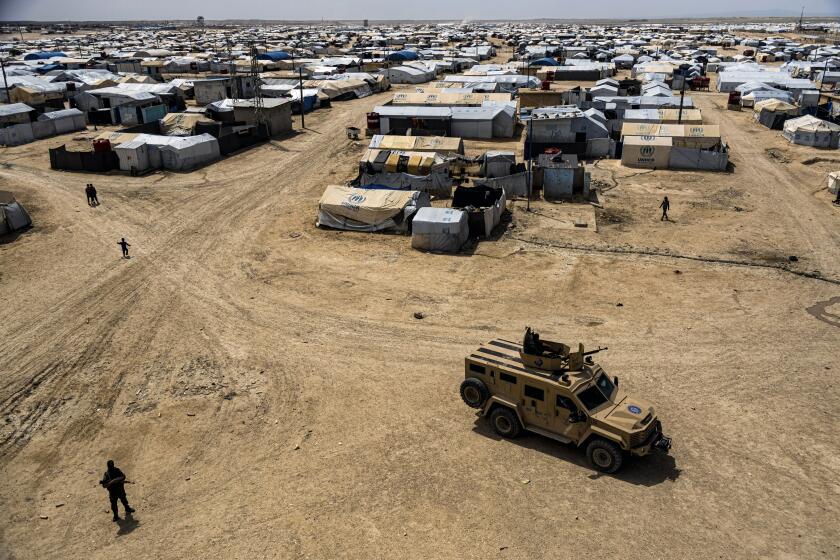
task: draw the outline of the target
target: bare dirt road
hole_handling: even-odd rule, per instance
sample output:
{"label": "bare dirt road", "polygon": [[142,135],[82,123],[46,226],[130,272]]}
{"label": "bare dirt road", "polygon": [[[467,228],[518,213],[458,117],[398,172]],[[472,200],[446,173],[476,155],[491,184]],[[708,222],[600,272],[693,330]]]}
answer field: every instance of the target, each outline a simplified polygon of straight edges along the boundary
{"label": "bare dirt road", "polygon": [[[605,160],[592,169],[594,177],[609,187],[596,232],[559,227],[553,216],[564,208],[540,202],[528,216],[513,202],[513,229],[469,255],[443,256],[414,252],[406,237],[333,232],[313,227],[317,203],[325,185],[350,179],[363,146],[345,139],[343,128],[390,95],[382,94],[307,115],[310,129],[188,174],[159,173],[140,178],[50,172],[46,148],[68,140],[59,138],[0,151],[0,188],[13,191],[34,216],[36,227],[0,245],[0,371],[0,558],[529,558],[599,556],[607,558],[840,558],[840,438],[837,340],[840,287],[838,212],[820,180],[836,162],[801,163],[816,156],[839,157],[791,146],[743,114],[721,111],[722,95],[696,94],[707,121],[720,123],[733,149],[734,174],[628,170]],[[673,454],[635,461],[616,476],[599,476],[587,466],[583,452],[534,436],[501,441],[458,398],[464,355],[493,336],[519,337],[527,324],[551,338],[611,347],[600,360],[629,389],[654,403],[674,444]],[[134,523],[111,523],[106,493],[97,484],[109,457],[136,483],[126,488],[136,512]],[[672,199],[673,223],[660,223],[656,208],[665,193]],[[103,205],[92,210],[84,204],[83,185],[93,181]],[[116,242],[124,235],[131,244],[131,260],[120,259]]]}

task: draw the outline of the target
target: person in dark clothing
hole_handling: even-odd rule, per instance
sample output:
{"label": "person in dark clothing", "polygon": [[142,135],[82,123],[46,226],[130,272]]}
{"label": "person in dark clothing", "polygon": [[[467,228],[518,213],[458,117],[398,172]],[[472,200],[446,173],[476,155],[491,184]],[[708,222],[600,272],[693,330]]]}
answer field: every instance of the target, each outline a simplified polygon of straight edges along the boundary
{"label": "person in dark clothing", "polygon": [[107,469],[102,480],[100,481],[100,485],[104,488],[108,490],[110,503],[113,514],[113,521],[119,521],[118,508],[118,501],[121,501],[125,510],[126,518],[135,511],[129,506],[124,488],[124,484],[128,482],[124,474],[119,468],[115,467],[113,460],[107,460]]}
{"label": "person in dark clothing", "polygon": [[92,206],[97,206],[100,204],[98,200],[97,194],[97,190],[95,188],[91,183],[87,186],[89,187],[90,191],[89,195],[92,202]]}
{"label": "person in dark clothing", "polygon": [[659,207],[662,209],[662,214],[661,221],[669,221],[667,213],[670,207],[670,203],[668,198],[666,195]]}
{"label": "person in dark clothing", "polygon": [[121,241],[118,242],[118,245],[120,245],[122,250],[123,258],[129,258],[128,249],[129,246],[130,248],[130,244],[127,243],[124,238],[121,238]]}
{"label": "person in dark clothing", "polygon": [[85,188],[85,190],[87,202],[89,206],[93,206],[92,186],[91,184],[87,184]]}

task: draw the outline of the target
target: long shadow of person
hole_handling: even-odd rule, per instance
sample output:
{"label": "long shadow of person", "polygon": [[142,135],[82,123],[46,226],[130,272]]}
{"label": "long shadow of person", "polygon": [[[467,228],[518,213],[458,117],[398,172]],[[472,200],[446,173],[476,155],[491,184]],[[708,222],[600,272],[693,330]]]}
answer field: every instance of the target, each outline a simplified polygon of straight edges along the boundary
{"label": "long shadow of person", "polygon": [[117,534],[117,536],[120,536],[128,534],[135,530],[140,524],[138,520],[131,515],[133,514],[126,513],[124,519],[120,519],[117,523],[119,527]]}

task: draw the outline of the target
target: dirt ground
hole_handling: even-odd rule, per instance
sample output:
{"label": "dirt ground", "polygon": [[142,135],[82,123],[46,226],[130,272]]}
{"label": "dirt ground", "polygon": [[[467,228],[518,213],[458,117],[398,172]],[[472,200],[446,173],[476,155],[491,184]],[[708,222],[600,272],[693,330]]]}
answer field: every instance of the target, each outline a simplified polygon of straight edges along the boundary
{"label": "dirt ground", "polygon": [[[315,228],[317,202],[326,185],[350,179],[365,145],[345,139],[343,128],[392,95],[387,93],[307,114],[308,129],[190,173],[156,173],[140,178],[50,171],[46,148],[70,141],[72,134],[0,151],[0,189],[13,191],[30,211],[36,226],[0,243],[0,558],[580,558],[840,558],[840,386],[835,382],[840,368],[840,211],[825,188],[827,171],[840,168],[840,154],[793,146],[751,120],[751,114],[726,111],[724,94],[692,94],[708,122],[719,123],[732,150],[732,174],[633,170],[605,160],[589,167],[604,189],[605,207],[596,210],[597,228],[568,228],[567,213],[594,211],[582,206],[511,202],[512,224],[500,238],[453,257],[412,251],[408,237],[327,231]],[[600,476],[588,467],[583,451],[532,435],[501,441],[458,397],[464,357],[479,343],[498,336],[518,338],[527,324],[553,339],[610,347],[599,360],[625,387],[655,404],[674,446],[671,455],[633,460],[619,475]],[[97,484],[110,457],[127,473],[134,522],[111,523],[106,492]],[[657,206],[664,194],[672,200],[671,222],[660,222]],[[89,209],[82,188],[95,183],[102,205]],[[124,236],[131,245],[131,259],[121,260],[116,242]]]}

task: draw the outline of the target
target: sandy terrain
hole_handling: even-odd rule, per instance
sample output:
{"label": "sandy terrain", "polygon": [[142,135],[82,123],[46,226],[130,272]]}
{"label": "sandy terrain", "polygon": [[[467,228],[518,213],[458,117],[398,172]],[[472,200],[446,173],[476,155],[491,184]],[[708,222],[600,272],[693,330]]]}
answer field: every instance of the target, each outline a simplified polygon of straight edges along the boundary
{"label": "sandy terrain", "polygon": [[[471,254],[444,256],[415,252],[407,237],[334,232],[314,228],[316,205],[325,185],[350,179],[364,147],[344,138],[344,125],[363,122],[365,111],[391,94],[342,103],[306,116],[309,129],[188,174],[156,173],[140,178],[49,171],[47,147],[66,143],[71,135],[0,151],[0,188],[13,191],[32,213],[36,227],[0,244],[0,480],[0,558],[578,558],[839,558],[840,511],[839,352],[840,316],[840,212],[825,189],[825,173],[840,166],[840,154],[794,147],[744,113],[726,112],[724,94],[693,94],[707,121],[720,124],[733,149],[734,173],[645,172],[603,160],[591,170],[605,188],[606,207],[597,211],[597,228],[569,228],[562,216],[592,208],[536,202],[528,215],[522,201],[512,202],[513,226],[497,241],[482,242]],[[674,444],[672,455],[635,460],[616,476],[599,476],[587,466],[583,452],[536,436],[501,441],[458,397],[464,357],[479,343],[497,336],[519,337],[527,324],[551,338],[610,347],[600,361],[624,386],[654,403]],[[109,457],[136,483],[127,487],[136,522],[112,524],[106,494],[97,484]],[[82,188],[91,181],[99,188],[101,207],[87,208]],[[672,199],[672,222],[660,223],[657,206],[665,193]],[[116,243],[124,235],[131,244],[131,260],[120,259]],[[814,156],[833,160],[806,164]]]}

